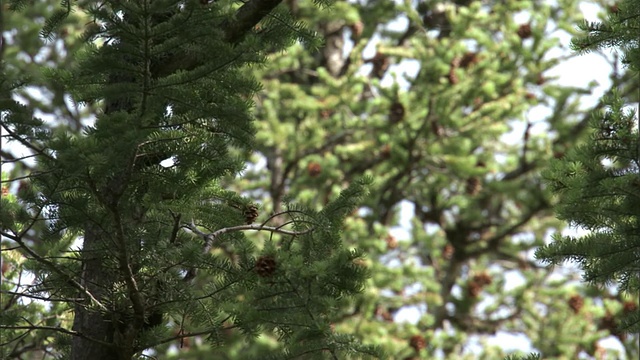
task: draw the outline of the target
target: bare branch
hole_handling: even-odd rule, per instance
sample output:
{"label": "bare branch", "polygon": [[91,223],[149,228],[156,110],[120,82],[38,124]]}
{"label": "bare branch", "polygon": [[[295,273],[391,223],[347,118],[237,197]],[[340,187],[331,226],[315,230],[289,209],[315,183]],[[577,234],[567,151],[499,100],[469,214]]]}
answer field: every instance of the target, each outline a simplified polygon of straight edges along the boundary
{"label": "bare branch", "polygon": [[214,242],[218,236],[226,233],[233,232],[250,230],[259,231],[266,231],[294,236],[302,235],[313,231],[313,229],[309,229],[302,231],[298,231],[283,229],[280,227],[267,226],[263,224],[258,224],[242,225],[224,228],[217,230],[212,233],[205,233],[199,230],[192,220],[191,224],[186,225],[187,228],[203,238],[205,241],[205,250],[208,252],[211,248]]}

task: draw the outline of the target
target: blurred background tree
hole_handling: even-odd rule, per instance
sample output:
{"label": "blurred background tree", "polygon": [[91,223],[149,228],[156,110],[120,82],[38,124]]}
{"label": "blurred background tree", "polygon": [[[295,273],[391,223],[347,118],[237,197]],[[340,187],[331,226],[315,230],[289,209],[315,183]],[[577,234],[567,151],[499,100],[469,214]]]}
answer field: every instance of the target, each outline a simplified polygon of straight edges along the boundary
{"label": "blurred background tree", "polygon": [[[257,148],[242,177],[227,183],[261,205],[259,221],[282,210],[284,200],[293,200],[319,210],[363,173],[376,179],[370,196],[348,219],[342,235],[346,245],[363,250],[373,276],[366,291],[356,300],[346,299],[335,310],[333,322],[337,331],[353,334],[366,343],[383,346],[390,359],[497,359],[515,349],[510,343],[517,336],[547,359],[638,357],[638,337],[617,332],[615,325],[624,315],[638,310],[638,297],[624,297],[613,289],[584,286],[575,268],[550,269],[533,260],[533,250],[549,241],[549,235],[565,227],[552,213],[553,198],[539,175],[552,158],[560,158],[580,140],[592,110],[604,107],[602,101],[590,107],[583,105],[592,88],[560,85],[549,73],[573,56],[561,51],[561,38],[576,34],[575,24],[583,20],[578,1],[393,1],[381,0],[337,1],[332,8],[318,13],[311,1],[287,0],[282,3],[299,20],[309,25],[326,43],[320,51],[311,51],[301,43],[270,55],[266,66],[254,70],[264,89],[256,98]],[[89,21],[76,12],[69,20],[69,36],[52,44],[38,40],[32,16],[3,14],[5,40],[10,33],[23,34],[29,41],[7,42],[4,61],[15,63],[15,76],[38,77],[37,63],[6,54],[45,52],[53,63],[68,66],[65,47],[73,47],[77,32]],[[237,334],[228,334],[226,346],[218,351],[196,339],[158,346],[158,358],[203,359],[243,359],[249,354],[258,354],[270,341],[268,337],[249,345]],[[5,286],[22,280],[19,254],[3,250]],[[27,106],[52,114],[65,110],[65,102],[48,102],[48,96],[32,95]],[[20,304],[31,319],[61,316],[56,307]],[[28,160],[17,159],[9,177],[15,179],[28,171]],[[65,93],[43,79],[37,84],[61,100]],[[612,88],[636,81],[614,70]],[[601,347],[605,337],[619,343],[622,354]],[[24,337],[24,349],[48,340]],[[52,2],[41,2],[35,14],[46,14]],[[614,3],[600,3],[603,14],[615,10]],[[18,192],[17,182],[2,183],[8,192]],[[621,96],[634,95],[632,86],[626,86]],[[91,119],[92,108],[77,119]],[[79,124],[57,124],[79,131]],[[3,161],[10,159],[11,152],[3,148]]]}
{"label": "blurred background tree", "polygon": [[[572,268],[552,270],[533,260],[533,251],[566,226],[551,211],[554,200],[539,174],[553,158],[560,158],[578,142],[588,124],[591,110],[602,108],[603,103],[584,105],[593,87],[564,86],[549,74],[576,54],[560,50],[577,31],[576,25],[584,20],[578,1],[541,2],[529,1],[340,1],[329,12],[313,13],[309,1],[286,1],[293,14],[311,25],[325,39],[325,47],[315,54],[298,45],[270,57],[269,66],[257,71],[265,86],[257,101],[259,151],[247,171],[243,189],[254,188],[253,195],[267,210],[277,212],[287,195],[317,208],[336,196],[340,187],[362,173],[375,177],[373,194],[349,220],[343,232],[352,246],[364,249],[374,275],[365,294],[336,313],[335,327],[385,348],[393,359],[499,359],[517,346],[510,343],[515,336],[547,359],[573,359],[579,356],[616,357],[599,341],[613,335],[628,359],[638,355],[638,337],[621,335],[612,325],[637,308],[638,297],[624,297],[613,289],[580,285],[580,275]],[[622,96],[636,96],[637,81],[614,70],[612,87],[635,81]],[[612,4],[600,3],[603,15],[616,9]],[[611,70],[618,65],[611,59]]]}

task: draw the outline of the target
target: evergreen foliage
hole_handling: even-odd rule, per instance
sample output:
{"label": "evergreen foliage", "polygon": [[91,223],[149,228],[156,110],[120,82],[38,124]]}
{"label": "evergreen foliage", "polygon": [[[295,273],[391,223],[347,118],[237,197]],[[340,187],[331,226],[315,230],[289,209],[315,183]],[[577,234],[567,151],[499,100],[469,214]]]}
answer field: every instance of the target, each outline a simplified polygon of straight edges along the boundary
{"label": "evergreen foliage", "polygon": [[[607,111],[594,111],[591,122],[592,131],[588,140],[572,149],[563,159],[553,162],[545,174],[552,189],[561,198],[555,209],[560,218],[589,232],[581,237],[555,235],[553,243],[539,249],[536,253],[537,257],[554,264],[569,260],[578,263],[584,272],[583,279],[594,284],[605,285],[617,284],[619,292],[634,296],[640,292],[640,191],[640,146],[637,104],[630,108],[619,92],[614,90],[602,99]],[[612,47],[624,53],[623,62],[627,64],[636,85],[640,72],[640,0],[622,1],[603,23],[584,24],[581,28],[587,35],[575,39],[573,45],[576,50],[586,51]],[[632,332],[640,333],[640,312],[636,308],[621,321],[620,328]]]}
{"label": "evergreen foliage", "polygon": [[574,38],[572,42],[572,47],[576,50],[584,53],[605,48],[613,48],[622,52],[623,54],[622,62],[630,67],[632,71],[636,72],[640,71],[640,40],[638,36],[640,29],[640,7],[637,0],[622,0],[611,6],[610,11],[605,21],[601,22],[585,22],[581,24],[579,28],[583,33],[579,36]]}
{"label": "evergreen foliage", "polygon": [[[12,62],[3,62],[2,105],[2,129],[8,140],[24,146],[36,160],[16,194],[2,197],[3,260],[8,247],[20,272],[3,271],[12,282],[3,283],[1,358],[16,358],[39,352],[57,358],[84,359],[132,359],[155,354],[166,343],[182,344],[194,337],[205,339],[210,353],[225,352],[228,338],[240,333],[247,343],[266,343],[259,352],[242,354],[243,359],[342,358],[359,352],[358,357],[378,356],[376,349],[330,329],[330,315],[338,302],[362,291],[369,271],[362,265],[363,252],[343,246],[340,232],[344,218],[364,196],[369,179],[354,180],[335,200],[320,211],[286,203],[286,209],[254,224],[260,209],[249,199],[223,187],[223,180],[232,181],[242,171],[246,154],[251,150],[255,133],[251,111],[252,97],[261,87],[248,68],[262,64],[268,51],[281,51],[298,37],[309,40],[309,34],[283,10],[274,10],[280,1],[253,0],[241,4],[231,1],[148,0],[144,1],[66,2],[48,14],[39,35],[54,43],[75,12],[84,12],[89,20],[78,44],[66,57],[74,60],[65,66],[44,66],[42,79],[53,84],[79,108],[92,108],[96,119],[71,129],[34,117],[36,108],[23,105],[17,96],[23,84],[34,87],[37,83],[19,79]],[[19,282],[21,270],[36,276],[32,285],[26,287]],[[19,179],[3,173],[3,188],[11,186]],[[70,114],[55,114],[55,123],[70,122]],[[245,231],[256,231],[263,236],[260,240],[245,238]],[[14,1],[12,8],[33,11],[24,2]],[[41,302],[55,304],[46,311]],[[61,104],[68,107],[70,100],[63,97]]]}
{"label": "evergreen foliage", "polygon": [[516,355],[511,355],[506,357],[505,360],[540,360],[540,355],[538,354],[532,353],[528,355],[523,357],[520,357]]}
{"label": "evergreen foliage", "polygon": [[[540,1],[386,0],[330,1],[282,0],[148,1],[11,1],[12,12],[1,6],[4,39],[0,98],[3,140],[11,140],[11,147],[2,148],[2,279],[0,301],[0,358],[52,358],[101,359],[134,358],[181,359],[498,359],[534,352],[530,359],[638,358],[638,335],[622,333],[616,325],[638,309],[638,297],[579,282],[571,268],[553,270],[536,262],[531,253],[565,225],[553,215],[554,197],[539,173],[583,139],[593,110],[603,111],[604,103],[585,109],[582,101],[592,88],[561,85],[551,73],[573,56],[557,57],[561,36],[580,34],[574,27],[582,20],[578,0]],[[637,78],[613,76],[623,100],[636,95]],[[617,341],[622,351],[602,348],[602,339]],[[519,349],[508,333],[528,342],[530,349]],[[83,303],[90,293],[97,301]]]}

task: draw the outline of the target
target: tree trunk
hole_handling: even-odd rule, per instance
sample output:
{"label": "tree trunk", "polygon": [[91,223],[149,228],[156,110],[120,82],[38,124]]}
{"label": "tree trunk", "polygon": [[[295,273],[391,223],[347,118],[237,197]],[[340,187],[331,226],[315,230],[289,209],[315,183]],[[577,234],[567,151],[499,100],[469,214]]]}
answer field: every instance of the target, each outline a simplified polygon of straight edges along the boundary
{"label": "tree trunk", "polygon": [[[108,319],[107,314],[102,314],[91,302],[86,296],[82,296],[84,301],[76,303],[73,330],[83,335],[72,338],[71,360],[111,360],[120,358],[117,350],[113,344],[115,328],[112,319]],[[100,235],[100,231],[96,225],[92,224],[86,226],[84,237],[82,253],[83,267],[82,279],[84,287],[101,303],[112,285],[110,273],[104,266],[104,257],[107,252],[106,245]]]}

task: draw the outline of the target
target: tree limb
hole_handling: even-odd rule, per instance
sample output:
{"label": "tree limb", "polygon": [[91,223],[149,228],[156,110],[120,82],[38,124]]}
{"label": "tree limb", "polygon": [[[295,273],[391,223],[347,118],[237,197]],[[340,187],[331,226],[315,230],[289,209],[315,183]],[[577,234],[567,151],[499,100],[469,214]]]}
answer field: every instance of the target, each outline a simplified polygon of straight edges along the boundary
{"label": "tree limb", "polygon": [[250,0],[238,9],[234,20],[227,23],[225,31],[225,40],[234,44],[239,42],[244,36],[248,32],[266,16],[277,6],[281,3],[282,0]]}
{"label": "tree limb", "polygon": [[63,277],[67,279],[68,283],[85,295],[96,305],[103,311],[108,311],[107,307],[94,297],[88,289],[76,281],[72,277],[61,270],[55,264],[41,256],[35,252],[23,242],[21,237],[10,234],[3,231],[0,234],[14,241],[20,245],[24,250],[27,253],[34,259],[42,264],[52,271]]}

